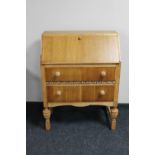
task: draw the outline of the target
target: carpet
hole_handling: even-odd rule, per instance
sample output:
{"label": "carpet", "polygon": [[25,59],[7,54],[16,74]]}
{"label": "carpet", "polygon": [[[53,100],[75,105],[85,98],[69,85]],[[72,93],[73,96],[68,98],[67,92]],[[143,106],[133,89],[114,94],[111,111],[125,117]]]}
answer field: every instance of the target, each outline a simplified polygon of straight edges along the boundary
{"label": "carpet", "polygon": [[109,124],[105,110],[105,108],[103,107],[90,106],[81,108],[68,106],[69,107],[58,107],[54,108],[54,111],[52,117],[52,130],[48,131],[44,131],[44,120],[42,114],[42,103],[27,103],[26,110],[26,147],[27,155],[128,155],[129,153],[129,105],[119,104],[119,115],[117,121],[117,127],[116,131],[109,130]]}

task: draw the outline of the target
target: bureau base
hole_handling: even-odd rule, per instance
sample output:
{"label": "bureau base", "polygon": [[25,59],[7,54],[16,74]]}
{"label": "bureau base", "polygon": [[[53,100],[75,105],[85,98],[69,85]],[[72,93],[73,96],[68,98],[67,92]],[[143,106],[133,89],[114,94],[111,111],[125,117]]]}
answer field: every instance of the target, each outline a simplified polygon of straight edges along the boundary
{"label": "bureau base", "polygon": [[[111,106],[106,106],[106,111],[108,115],[110,126],[112,130],[115,130],[116,128],[116,121],[119,111],[117,107]],[[53,107],[56,107],[55,105],[51,103],[52,104],[49,104],[48,108],[44,108],[43,110],[43,114],[45,121],[45,128],[46,130],[50,130],[51,128],[51,116],[53,112]],[[86,106],[89,105],[97,105],[94,103],[95,104],[86,103],[83,105],[80,104],[80,103],[77,103],[73,104],[66,104],[66,106],[69,105],[80,107]],[[59,103],[57,106],[62,106],[62,103]],[[107,104],[109,103],[113,104],[113,102],[107,102]],[[63,105],[64,107],[64,102]]]}

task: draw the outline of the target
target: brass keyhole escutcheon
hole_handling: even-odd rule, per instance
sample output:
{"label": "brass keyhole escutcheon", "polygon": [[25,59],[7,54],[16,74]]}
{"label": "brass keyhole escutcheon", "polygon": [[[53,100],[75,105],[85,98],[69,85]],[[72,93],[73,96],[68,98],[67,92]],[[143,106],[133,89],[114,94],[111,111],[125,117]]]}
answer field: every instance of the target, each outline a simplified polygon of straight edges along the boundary
{"label": "brass keyhole escutcheon", "polygon": [[81,40],[83,38],[79,37],[78,36],[78,40]]}

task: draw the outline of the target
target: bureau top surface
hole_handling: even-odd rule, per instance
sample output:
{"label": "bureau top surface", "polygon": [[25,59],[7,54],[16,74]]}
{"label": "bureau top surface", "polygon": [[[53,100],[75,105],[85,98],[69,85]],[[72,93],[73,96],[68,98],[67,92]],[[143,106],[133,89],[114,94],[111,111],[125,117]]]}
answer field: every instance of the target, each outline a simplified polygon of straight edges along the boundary
{"label": "bureau top surface", "polygon": [[120,61],[120,52],[119,41],[119,37],[117,32],[108,31],[88,32],[57,32],[47,31],[42,34],[42,44],[41,63],[44,64],[87,64],[108,63],[119,63]]}

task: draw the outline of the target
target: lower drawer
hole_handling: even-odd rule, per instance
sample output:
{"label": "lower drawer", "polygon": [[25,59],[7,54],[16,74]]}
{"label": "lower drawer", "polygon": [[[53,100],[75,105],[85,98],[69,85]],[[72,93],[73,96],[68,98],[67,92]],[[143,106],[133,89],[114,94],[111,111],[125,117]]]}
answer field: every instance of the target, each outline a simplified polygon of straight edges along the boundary
{"label": "lower drawer", "polygon": [[68,86],[47,86],[47,96],[48,102],[85,102],[102,101],[113,101],[114,95],[114,85],[95,85],[75,86],[71,85],[71,86],[66,85]]}

